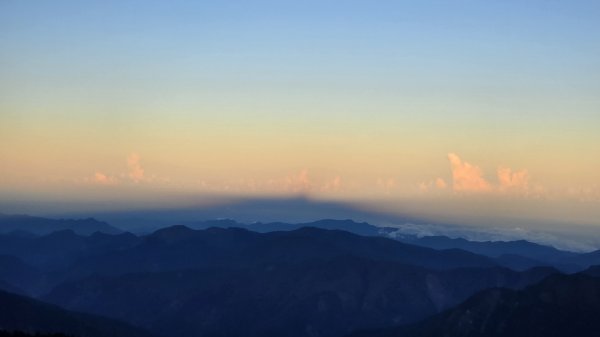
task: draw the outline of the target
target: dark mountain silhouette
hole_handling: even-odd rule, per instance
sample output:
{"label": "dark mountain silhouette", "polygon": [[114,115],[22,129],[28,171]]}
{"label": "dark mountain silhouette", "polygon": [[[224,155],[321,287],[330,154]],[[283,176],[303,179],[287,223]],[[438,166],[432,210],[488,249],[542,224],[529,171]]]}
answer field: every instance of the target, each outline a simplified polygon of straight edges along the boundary
{"label": "dark mountain silhouette", "polygon": [[65,278],[65,270],[78,261],[91,257],[115,252],[135,246],[141,239],[130,233],[125,233],[114,235],[106,234],[97,232],[89,236],[76,235],[72,230],[65,230],[38,237],[16,237],[10,234],[0,235],[0,278],[4,285],[0,284],[1,288],[14,292],[35,296],[48,291]]}
{"label": "dark mountain silhouette", "polygon": [[3,234],[10,237],[25,238],[33,238],[39,236],[37,235],[32,233],[24,230],[16,230]]}
{"label": "dark mountain silhouette", "polygon": [[599,336],[600,332],[600,321],[597,316],[600,311],[600,279],[579,273],[572,275],[553,274],[539,283],[518,291],[500,288],[495,288],[482,291],[455,308],[434,316],[414,325],[351,334],[356,337],[366,336],[373,337],[419,337],[448,336],[474,337],[478,336],[517,337],[568,337],[572,336],[585,337]]}
{"label": "dark mountain silhouette", "polygon": [[248,224],[244,224],[230,219],[213,220],[198,222],[184,223],[189,227],[195,229],[207,229],[212,227],[225,228],[244,228],[253,231],[262,233],[278,231],[287,231],[296,230],[305,227],[309,227],[332,230],[341,230],[364,236],[379,236],[382,232],[382,228],[363,222],[359,223],[352,220],[344,220],[326,219],[310,222],[298,223],[290,224],[292,223],[276,222],[266,223],[256,222]]}
{"label": "dark mountain silhouette", "polygon": [[63,268],[80,259],[113,251],[129,248],[138,243],[141,239],[130,233],[113,234],[114,235],[97,232],[87,236],[79,235],[71,230],[60,230],[47,235],[36,237],[16,237],[10,234],[0,235],[0,254],[17,256],[26,262],[40,269],[48,271]]}
{"label": "dark mountain silhouette", "polygon": [[[282,198],[253,198],[215,199],[215,203],[178,208],[107,212],[92,214],[97,218],[102,219],[117,227],[134,233],[145,234],[150,233],[158,229],[178,224],[194,227],[190,222],[203,220],[224,218],[235,219],[242,223],[254,223],[258,221],[265,223],[284,221],[290,223],[306,223],[320,219],[328,218],[341,219],[354,219],[360,221],[370,221],[374,223],[397,223],[430,224],[430,220],[419,219],[411,216],[379,211],[366,210],[353,204],[327,201],[318,201],[304,197]],[[89,217],[89,212],[84,215]]]}
{"label": "dark mountain silhouette", "polygon": [[0,280],[0,290],[12,293],[23,295],[25,294],[25,291],[16,286],[13,285],[3,280]]}
{"label": "dark mountain silhouette", "polygon": [[6,255],[0,255],[0,289],[23,294],[28,292],[25,290],[38,289],[43,286],[45,279],[44,275],[40,271],[33,267],[28,265],[18,258],[14,256]]}
{"label": "dark mountain silhouette", "polygon": [[570,263],[575,264],[583,268],[595,265],[600,265],[600,250],[598,250],[588,253],[580,254],[573,256],[565,260],[566,262]]}
{"label": "dark mountain silhouette", "polygon": [[499,257],[503,255],[513,255],[525,257],[534,260],[542,262],[555,262],[577,255],[576,253],[559,250],[550,246],[546,246],[524,240],[510,241],[470,241],[463,238],[451,238],[444,236],[429,236],[419,237],[407,235],[403,236],[398,236],[397,239],[403,242],[436,249],[446,249],[457,248],[473,252],[482,255],[493,257]]}
{"label": "dark mountain silhouette", "polygon": [[376,260],[388,260],[435,269],[448,269],[460,267],[492,267],[497,265],[492,259],[460,250],[448,250],[442,251],[405,244],[388,238],[359,236],[348,232],[313,228],[303,228],[291,231],[259,233],[237,228],[211,228],[204,230],[193,230],[184,226],[175,226],[159,230],[143,238],[140,243],[131,248],[112,252],[81,260],[71,268],[70,278],[79,278],[95,273],[114,275],[135,272],[154,272],[209,267],[225,267],[230,268],[264,266],[272,264],[297,263],[313,259],[329,259],[334,257],[348,255]]}
{"label": "dark mountain silhouette", "polygon": [[529,269],[534,267],[541,266],[553,266],[564,272],[566,268],[569,271],[582,269],[578,266],[565,267],[565,265],[559,264],[559,266],[549,262],[543,262],[522,256],[518,255],[510,254],[505,254],[498,257],[494,258],[494,261],[500,265],[511,269],[521,271]]}
{"label": "dark mountain silhouette", "polygon": [[402,242],[439,250],[450,249],[459,249],[494,258],[498,264],[517,270],[525,270],[537,266],[554,266],[564,271],[571,272],[579,271],[586,265],[568,261],[568,258],[578,255],[576,253],[559,250],[553,247],[541,245],[524,240],[508,241],[471,241],[461,238],[451,238],[444,236],[432,236],[420,237],[413,235],[395,235],[396,229],[387,227],[377,227],[364,222],[360,223],[350,220],[342,220],[326,219],[312,222],[292,224],[283,222],[263,223],[259,222],[247,224],[228,219],[197,222],[188,222],[184,224],[194,229],[207,229],[212,227],[225,228],[243,228],[253,231],[263,233],[278,231],[290,231],[305,227],[311,227],[323,229],[334,229],[347,231],[356,234],[366,236],[390,236]]}
{"label": "dark mountain silhouette", "polygon": [[581,274],[588,275],[594,277],[599,277],[600,279],[600,265],[596,265],[598,266],[592,266],[585,270],[580,273]]}
{"label": "dark mountain silhouette", "polygon": [[104,337],[108,336],[123,337],[148,337],[152,334],[118,321],[106,318],[65,310],[57,306],[41,302],[33,299],[0,290],[0,330],[6,330],[11,331],[16,330],[29,333],[41,332],[46,333],[63,333],[69,335],[83,337]]}
{"label": "dark mountain silhouette", "polygon": [[71,230],[78,234],[85,235],[89,235],[95,232],[101,232],[111,234],[118,234],[122,231],[104,222],[99,221],[92,218],[82,219],[52,219],[23,215],[12,215],[0,214],[0,233],[8,233],[16,231],[27,232],[37,235],[43,235],[62,230]]}
{"label": "dark mountain silhouette", "polygon": [[463,238],[451,238],[444,236],[431,236],[419,237],[412,235],[394,235],[395,238],[402,242],[437,249],[445,249],[456,248],[493,258],[500,265],[517,270],[523,270],[537,266],[552,266],[561,270],[561,271],[570,273],[580,271],[595,263],[600,263],[600,257],[587,259],[583,258],[579,259],[580,254],[566,251],[559,250],[553,247],[542,245],[524,240],[508,241],[470,241]]}
{"label": "dark mountain silhouette", "polygon": [[0,337],[72,337],[74,336],[70,336],[60,333],[40,333],[38,332],[33,334],[27,333],[20,331],[4,331],[0,330]]}
{"label": "dark mountain silhouette", "polygon": [[380,261],[344,255],[327,259],[310,259],[293,263],[271,264],[250,268],[210,268],[182,271],[128,274],[114,277],[93,276],[81,281],[66,283],[54,289],[45,299],[70,309],[104,315],[130,322],[166,336],[340,336],[359,328],[378,327],[415,321],[457,304],[478,290],[498,286],[518,288],[537,281],[557,271],[550,268],[540,268],[521,273],[502,268],[465,268],[449,270],[431,270],[390,261]]}
{"label": "dark mountain silhouette", "polygon": [[[333,337],[342,336],[358,329],[382,328],[415,322],[457,305],[478,291],[495,287],[520,289],[559,271],[549,267],[527,268],[548,263],[518,254],[532,250],[530,255],[543,258],[562,256],[565,260],[578,259],[577,255],[526,242],[498,243],[477,243],[478,249],[484,247],[485,256],[460,249],[435,249],[407,243],[381,236],[385,229],[349,220],[325,220],[309,223],[319,227],[303,227],[307,224],[259,223],[244,225],[230,219],[192,224],[198,227],[215,226],[198,230],[181,225],[164,228],[146,236],[137,236],[130,233],[110,234],[98,232],[83,236],[71,230],[60,230],[41,236],[20,230],[0,235],[0,289],[36,296],[72,310],[112,317],[166,336],[310,336]],[[460,244],[474,249],[472,245],[459,240]],[[591,275],[597,271],[591,267],[586,272]],[[507,265],[516,270],[501,267]]]}

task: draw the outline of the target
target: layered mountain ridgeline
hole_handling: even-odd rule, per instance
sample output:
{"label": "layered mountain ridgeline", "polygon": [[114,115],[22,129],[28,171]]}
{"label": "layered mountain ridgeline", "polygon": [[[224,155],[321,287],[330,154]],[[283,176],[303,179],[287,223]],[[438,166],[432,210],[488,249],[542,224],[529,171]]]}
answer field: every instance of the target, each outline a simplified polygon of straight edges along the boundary
{"label": "layered mountain ridgeline", "polygon": [[387,260],[437,269],[448,269],[460,267],[491,267],[497,265],[492,259],[460,250],[450,250],[442,251],[410,245],[379,237],[365,237],[342,231],[306,228],[285,232],[271,232],[263,234],[237,228],[212,228],[205,230],[193,230],[183,226],[173,226],[156,232],[143,238],[140,243],[131,248],[85,259],[72,266],[71,271],[75,277],[91,273],[115,274],[133,272],[176,270],[216,266],[230,268],[260,266],[287,263],[298,263],[315,259],[329,259],[334,257],[348,255],[376,260]]}
{"label": "layered mountain ridgeline", "polygon": [[[436,249],[459,249],[494,258],[498,264],[514,269],[523,270],[536,266],[550,265],[567,272],[578,271],[596,263],[600,263],[600,256],[591,255],[587,258],[578,258],[576,253],[568,252],[522,240],[505,242],[501,241],[494,241],[480,242],[442,236],[431,236],[419,237],[412,235],[401,234],[396,229],[389,227],[377,227],[365,222],[357,222],[350,220],[341,220],[327,219],[304,223],[292,223],[278,222],[266,223],[256,222],[248,224],[226,219],[224,220],[194,221],[179,221],[192,229],[206,229],[214,227],[223,228],[242,228],[257,232],[264,233],[276,231],[290,231],[305,227],[312,227],[324,229],[338,229],[365,236],[380,236],[391,237],[406,243]],[[32,234],[43,235],[57,231],[70,230],[77,234],[84,235],[89,235],[96,232],[115,234],[121,231],[105,223],[92,219],[75,220],[65,219],[50,219],[20,215],[0,215],[0,233],[10,234],[15,239],[20,238],[24,240],[31,238]]]}
{"label": "layered mountain ridgeline", "polygon": [[493,259],[458,250],[436,250],[404,244],[387,238],[358,236],[347,232],[307,228],[285,232],[257,233],[237,228],[194,230],[181,226],[174,226],[141,238],[131,247],[87,257],[73,264],[65,273],[65,282],[43,298],[71,309],[102,314],[140,325],[161,333],[181,331],[177,336],[211,333],[240,326],[224,335],[304,335],[308,331],[328,336],[339,336],[356,327],[371,327],[413,321],[458,303],[475,291],[493,286],[521,287],[557,271],[550,269],[539,269],[524,274],[497,267]]}
{"label": "layered mountain ridgeline", "polygon": [[19,258],[11,255],[0,255],[0,289],[15,293],[31,295],[43,287],[46,281],[46,276],[36,268],[29,265],[24,262]]}
{"label": "layered mountain ridgeline", "polygon": [[415,321],[457,304],[478,290],[498,286],[518,288],[537,281],[557,271],[549,268],[541,268],[521,273],[502,268],[463,268],[448,270],[432,270],[400,263],[341,255],[331,259],[311,259],[295,263],[271,264],[239,269],[212,268],[156,273],[140,273],[109,277],[95,276],[59,286],[43,299],[70,309],[110,316],[144,327],[159,334],[173,336],[209,335],[238,336],[340,336],[359,328],[386,326]]}
{"label": "layered mountain ridgeline", "polygon": [[461,305],[413,325],[356,333],[350,336],[355,337],[434,337],[438,336],[457,337],[478,337],[483,336],[506,337],[569,337],[573,336],[584,337],[600,336],[600,321],[598,317],[600,310],[600,279],[583,273],[571,275],[555,274],[534,285],[518,290],[496,288],[485,290],[471,297]]}
{"label": "layered mountain ridgeline", "polygon": [[214,220],[195,222],[188,222],[183,224],[193,229],[207,229],[212,227],[225,228],[243,228],[260,233],[264,233],[276,231],[287,231],[296,230],[305,227],[312,227],[321,229],[336,230],[342,230],[356,234],[366,236],[380,236],[382,233],[382,228],[370,224],[365,222],[357,222],[348,219],[344,220],[326,219],[311,222],[299,223],[272,222],[268,223],[256,222],[248,224],[241,223],[230,219],[224,219],[220,220]]}
{"label": "layered mountain ridgeline", "polygon": [[22,233],[30,233],[36,235],[44,235],[61,230],[71,230],[78,234],[85,235],[89,235],[96,232],[100,232],[110,234],[114,234],[121,233],[122,231],[104,222],[96,220],[92,218],[82,219],[52,219],[23,215],[9,215],[0,213],[0,233],[4,234],[14,232],[17,234]]}
{"label": "layered mountain ridgeline", "polygon": [[[0,282],[0,288],[36,296],[69,309],[108,316],[168,337],[196,335],[243,336],[341,336],[354,330],[387,327],[419,320],[458,304],[480,290],[492,287],[519,289],[556,273],[555,269],[544,267],[521,272],[503,268],[500,258],[480,255],[458,249],[439,250],[405,243],[379,236],[362,236],[345,231],[303,227],[299,229],[260,233],[238,228],[213,228],[194,230],[184,226],[172,226],[144,236],[137,236],[130,233],[81,235],[65,230],[42,236],[32,236],[22,232],[0,235]],[[323,220],[318,226],[348,226],[352,221]]]}
{"label": "layered mountain ridgeline", "polygon": [[36,237],[16,237],[10,234],[0,235],[0,255],[12,255],[18,257],[27,263],[41,270],[53,270],[63,268],[78,260],[91,256],[103,254],[107,252],[122,250],[133,247],[141,241],[140,238],[130,233],[114,234],[114,235],[97,232],[91,235],[87,236],[77,234],[71,230],[60,230],[44,236]]}
{"label": "layered mountain ridgeline", "polygon": [[494,258],[498,264],[512,269],[523,270],[542,265],[552,266],[566,272],[574,272],[582,270],[596,263],[600,263],[600,255],[596,256],[592,254],[589,258],[577,258],[580,254],[562,250],[524,240],[508,241],[472,241],[461,238],[452,238],[445,236],[419,236],[399,233],[398,229],[391,227],[378,227],[365,222],[357,222],[350,220],[343,220],[325,219],[317,221],[304,223],[288,223],[280,222],[264,223],[258,222],[247,224],[228,219],[194,222],[183,222],[187,226],[194,229],[206,229],[214,227],[221,228],[243,228],[253,231],[263,233],[278,231],[290,231],[305,227],[311,227],[323,229],[334,229],[341,230],[364,236],[380,236],[393,238],[401,242],[438,250],[451,249],[459,249]]}
{"label": "layered mountain ridgeline", "polygon": [[0,291],[0,331],[0,336],[11,336],[10,331],[20,331],[11,335],[19,337],[21,332],[31,334],[38,333],[49,334],[50,336],[63,335],[78,337],[104,337],[108,336],[121,337],[151,337],[150,333],[122,322],[102,317],[65,310],[57,306],[41,302],[33,299],[10,293]]}
{"label": "layered mountain ridgeline", "polygon": [[511,241],[470,241],[463,238],[451,238],[444,236],[427,236],[419,237],[411,235],[396,235],[393,237],[402,242],[413,244],[436,249],[447,249],[456,248],[495,258],[506,256],[519,256],[543,263],[549,263],[564,262],[569,258],[577,255],[576,253],[559,250],[555,248],[538,244],[523,240]]}

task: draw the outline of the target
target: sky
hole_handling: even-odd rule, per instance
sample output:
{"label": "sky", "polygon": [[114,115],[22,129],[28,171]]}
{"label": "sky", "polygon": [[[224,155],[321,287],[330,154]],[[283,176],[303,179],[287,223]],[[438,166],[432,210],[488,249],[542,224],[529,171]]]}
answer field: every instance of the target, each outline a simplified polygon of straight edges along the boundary
{"label": "sky", "polygon": [[82,201],[101,207],[111,201],[160,203],[195,196],[265,197],[274,198],[301,197],[376,205],[380,209],[450,218],[457,222],[506,218],[600,226],[600,3],[596,1],[324,1],[0,1],[0,205],[5,213],[20,211],[11,205],[30,201],[78,205]]}

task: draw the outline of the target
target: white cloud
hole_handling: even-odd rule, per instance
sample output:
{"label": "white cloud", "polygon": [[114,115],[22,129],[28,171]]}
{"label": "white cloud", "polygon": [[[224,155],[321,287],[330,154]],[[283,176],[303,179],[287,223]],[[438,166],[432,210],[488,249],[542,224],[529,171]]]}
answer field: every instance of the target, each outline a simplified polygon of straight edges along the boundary
{"label": "white cloud", "polygon": [[447,184],[444,179],[440,178],[437,178],[435,182],[435,186],[439,189],[445,189],[447,186]]}
{"label": "white cloud", "polygon": [[[492,193],[537,194],[543,189],[540,185],[531,189],[529,172],[525,169],[519,170],[512,170],[511,168],[499,167],[496,172],[498,181],[497,183],[492,183],[485,179],[483,175],[483,171],[477,166],[462,160],[456,153],[449,153],[448,158],[451,167],[452,179],[452,190],[456,192],[468,192],[477,193],[481,192]],[[439,186],[444,186],[441,181]]]}
{"label": "white cloud", "polygon": [[529,176],[527,170],[513,171],[509,168],[498,168],[497,173],[499,184],[499,190],[514,190],[518,189],[523,190],[527,190],[529,187]]}
{"label": "white cloud", "polygon": [[482,171],[479,167],[462,160],[459,156],[453,153],[449,153],[448,158],[450,162],[453,180],[452,185],[453,190],[459,192],[484,192],[489,191],[493,188],[490,183],[484,179]]}
{"label": "white cloud", "polygon": [[527,229],[519,227],[495,227],[485,228],[453,225],[404,223],[399,225],[387,225],[397,229],[387,234],[393,238],[400,238],[404,236],[414,236],[418,237],[435,236],[446,236],[452,238],[463,238],[473,241],[505,241],[524,240],[554,247],[560,249],[583,252],[588,252],[598,249],[597,243],[582,238],[577,236],[568,237],[561,233],[553,233],[544,231]]}
{"label": "white cloud", "polygon": [[128,173],[129,178],[134,182],[137,183],[143,180],[144,180],[144,170],[141,166],[140,161],[140,157],[137,153],[133,153],[129,155],[127,159]]}
{"label": "white cloud", "polygon": [[105,174],[100,172],[96,172],[93,177],[91,181],[96,184],[103,185],[115,185],[119,182],[118,181],[115,177],[109,176]]}

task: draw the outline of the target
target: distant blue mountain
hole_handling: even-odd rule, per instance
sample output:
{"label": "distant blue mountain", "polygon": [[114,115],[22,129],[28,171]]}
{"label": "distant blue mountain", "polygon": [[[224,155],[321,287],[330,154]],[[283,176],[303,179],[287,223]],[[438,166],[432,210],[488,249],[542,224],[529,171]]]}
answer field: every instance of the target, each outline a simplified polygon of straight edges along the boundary
{"label": "distant blue mountain", "polygon": [[89,256],[131,247],[140,241],[140,238],[130,233],[112,234],[106,234],[97,232],[88,236],[80,235],[71,230],[62,230],[38,237],[16,237],[9,234],[0,235],[0,254],[17,256],[30,264],[41,268],[61,265],[79,259]]}
{"label": "distant blue mountain", "polygon": [[23,215],[12,215],[0,214],[0,233],[20,233],[25,236],[27,232],[36,235],[45,235],[56,231],[65,230],[71,230],[78,234],[85,235],[90,235],[96,232],[101,232],[109,234],[116,234],[122,231],[104,222],[96,220],[92,218],[82,219],[53,219]]}
{"label": "distant blue mountain", "polygon": [[357,222],[348,219],[344,220],[326,219],[311,222],[297,223],[291,223],[277,222],[265,223],[257,222],[248,224],[244,224],[230,219],[213,220],[198,222],[193,222],[185,223],[186,226],[195,229],[206,229],[211,227],[228,228],[244,228],[253,231],[263,233],[278,231],[289,231],[299,229],[305,227],[310,227],[331,230],[341,230],[364,236],[380,236],[382,229],[376,226],[371,225],[365,222]]}
{"label": "distant blue mountain", "polygon": [[575,255],[568,258],[565,261],[569,263],[575,264],[581,266],[587,266],[600,265],[600,250],[597,250],[592,252],[580,254]]}
{"label": "distant blue mountain", "polygon": [[163,271],[217,266],[228,267],[247,267],[280,263],[298,263],[315,259],[325,259],[348,255],[373,259],[382,259],[437,269],[447,269],[461,267],[490,267],[498,265],[492,259],[458,249],[441,251],[407,244],[383,237],[368,237],[338,230],[327,230],[310,227],[304,227],[294,230],[263,233],[259,233],[239,228],[221,228],[213,227],[203,230],[196,230],[180,225],[159,230],[142,238],[141,242],[128,249],[85,259],[71,268],[74,275],[82,275],[99,272],[112,274],[130,272]]}
{"label": "distant blue mountain", "polygon": [[582,258],[576,258],[581,254],[559,250],[553,247],[542,245],[524,240],[510,241],[470,241],[463,238],[451,238],[444,236],[429,236],[419,237],[411,235],[396,235],[393,237],[402,242],[437,249],[448,249],[455,248],[494,258],[502,265],[515,269],[526,269],[538,265],[551,265],[559,268],[565,271],[577,271],[596,262],[600,263],[600,259],[595,260],[591,257],[589,262]]}
{"label": "distant blue mountain", "polygon": [[365,222],[357,222],[350,220],[325,219],[312,222],[294,224],[282,222],[263,223],[259,222],[248,224],[242,223],[229,219],[184,223],[191,228],[200,229],[206,229],[211,227],[226,228],[244,228],[252,231],[264,233],[276,231],[290,231],[305,227],[341,230],[364,236],[378,236],[391,237],[402,242],[438,250],[451,249],[459,249],[494,258],[498,264],[516,270],[524,270],[541,265],[554,266],[568,272],[578,271],[583,268],[600,260],[590,257],[590,261],[578,260],[579,259],[569,260],[580,254],[559,250],[553,247],[541,245],[524,240],[510,241],[470,241],[463,238],[451,238],[444,236],[428,236],[420,237],[413,235],[397,235],[396,229],[387,227],[378,227]]}
{"label": "distant blue mountain", "polygon": [[463,238],[450,238],[446,236],[425,236],[421,237],[411,236],[398,236],[395,238],[400,241],[436,249],[444,249],[457,248],[466,250],[492,257],[499,257],[507,254],[518,255],[541,261],[552,261],[578,255],[572,252],[562,251],[552,247],[542,245],[524,240],[508,241],[470,241]]}
{"label": "distant blue mountain", "polygon": [[378,211],[370,211],[349,203],[325,201],[317,201],[306,197],[284,198],[240,198],[219,200],[215,203],[165,209],[152,209],[95,213],[88,213],[77,215],[70,214],[69,217],[93,216],[106,221],[117,227],[134,233],[147,234],[159,229],[177,224],[183,224],[188,225],[189,222],[225,218],[234,219],[242,223],[252,223],[256,222],[269,223],[283,221],[290,223],[305,223],[325,218],[342,219],[352,219],[377,223],[410,223],[419,224],[428,222],[414,217]]}

